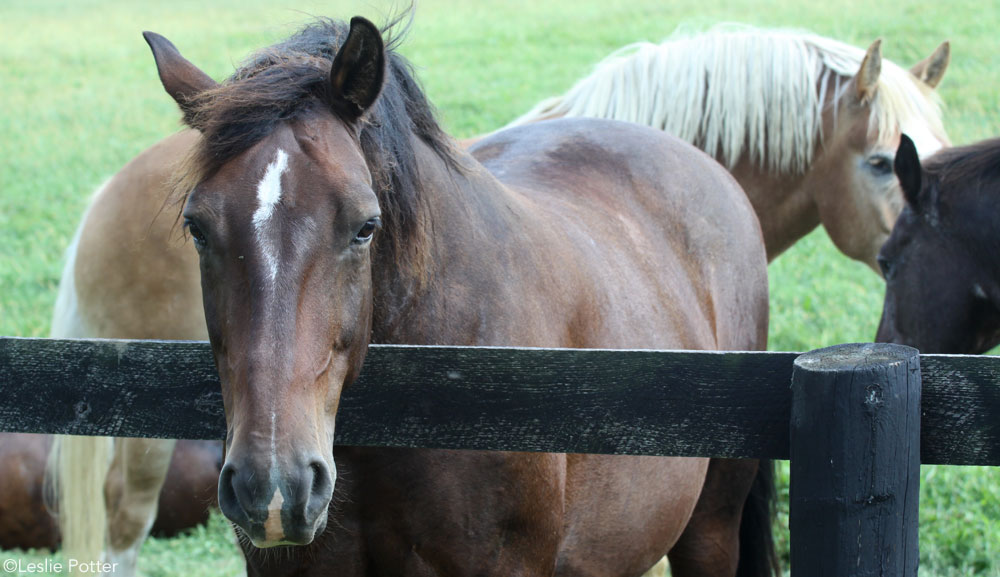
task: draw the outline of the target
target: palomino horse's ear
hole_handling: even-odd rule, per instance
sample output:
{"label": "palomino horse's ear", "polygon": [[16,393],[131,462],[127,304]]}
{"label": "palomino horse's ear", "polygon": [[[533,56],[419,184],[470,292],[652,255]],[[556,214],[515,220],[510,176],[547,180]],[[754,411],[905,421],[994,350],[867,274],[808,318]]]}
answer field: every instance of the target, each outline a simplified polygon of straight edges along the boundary
{"label": "palomino horse's ear", "polygon": [[166,38],[158,34],[146,31],[143,36],[151,48],[161,81],[166,91],[177,103],[184,114],[186,123],[190,120],[190,100],[203,91],[219,86],[214,80],[182,56],[174,45]]}
{"label": "palomino horse's ear", "polygon": [[365,18],[355,16],[350,23],[350,30],[346,39],[335,57],[330,71],[331,105],[348,120],[357,120],[370,108],[379,95],[383,85],[385,74],[385,57],[383,40],[377,27]]}
{"label": "palomino horse's ear", "polygon": [[877,39],[872,43],[867,52],[854,79],[856,91],[856,95],[860,102],[865,103],[871,102],[875,95],[881,70],[881,39]]}
{"label": "palomino horse's ear", "polygon": [[920,194],[922,177],[921,175],[922,169],[916,148],[911,139],[906,134],[900,134],[900,142],[894,159],[894,171],[899,181],[906,200],[913,208],[919,210],[918,200]]}
{"label": "palomino horse's ear", "polygon": [[932,88],[936,88],[944,74],[950,62],[950,43],[945,41],[927,58],[913,66],[910,71],[914,76]]}

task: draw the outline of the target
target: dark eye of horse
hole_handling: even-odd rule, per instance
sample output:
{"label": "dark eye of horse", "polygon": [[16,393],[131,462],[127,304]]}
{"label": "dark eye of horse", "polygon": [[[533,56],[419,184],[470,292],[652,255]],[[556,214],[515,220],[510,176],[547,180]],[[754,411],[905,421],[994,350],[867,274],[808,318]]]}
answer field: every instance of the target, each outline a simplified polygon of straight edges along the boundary
{"label": "dark eye of horse", "polygon": [[184,225],[187,229],[193,240],[195,245],[199,250],[204,248],[207,244],[206,237],[200,228],[191,219],[185,219]]}
{"label": "dark eye of horse", "polygon": [[875,155],[868,157],[867,162],[869,166],[876,174],[881,175],[892,173],[893,170],[892,165],[892,158],[884,155]]}
{"label": "dark eye of horse", "polygon": [[365,244],[371,240],[375,232],[381,225],[381,218],[374,218],[367,221],[358,232],[352,242],[354,244]]}
{"label": "dark eye of horse", "polygon": [[884,277],[886,281],[892,280],[891,279],[893,272],[892,262],[881,254],[877,256],[877,262]]}

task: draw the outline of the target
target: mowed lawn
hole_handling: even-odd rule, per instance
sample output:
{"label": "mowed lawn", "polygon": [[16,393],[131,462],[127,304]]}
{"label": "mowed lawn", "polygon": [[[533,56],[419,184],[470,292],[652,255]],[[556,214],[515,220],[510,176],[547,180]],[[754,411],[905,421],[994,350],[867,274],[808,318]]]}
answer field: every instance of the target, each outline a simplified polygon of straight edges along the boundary
{"label": "mowed lawn", "polygon": [[[153,4],[97,1],[0,0],[0,335],[46,336],[61,267],[61,257],[92,191],[137,153],[180,127],[174,102],[163,92],[141,30],[153,30],[168,36],[189,59],[220,80],[250,51],[285,36],[314,14],[346,18],[359,13],[380,22],[393,5],[376,0],[353,2],[170,1]],[[807,29],[864,47],[881,36],[884,56],[907,67],[928,55],[942,40],[951,39],[954,58],[940,89],[948,108],[945,121],[954,143],[961,144],[1000,134],[998,56],[1000,52],[1000,6],[994,3],[896,2],[877,9],[869,2],[849,0],[834,3],[733,1],[718,4],[689,0],[569,1],[489,1],[427,0],[420,2],[411,34],[403,46],[450,133],[461,138],[496,129],[545,97],[562,92],[612,49],[636,40],[660,40],[679,25],[703,27],[723,20]],[[838,343],[872,340],[879,318],[884,285],[869,269],[838,254],[823,231],[814,232],[771,265],[771,350],[808,350]],[[924,467],[921,496],[921,576],[1000,575],[1000,469]],[[242,565],[224,522],[219,518],[189,537],[150,542],[139,566],[146,575],[214,576],[238,573]],[[785,466],[778,539],[787,556],[787,475]],[[0,558],[43,559],[46,553],[5,552]]]}

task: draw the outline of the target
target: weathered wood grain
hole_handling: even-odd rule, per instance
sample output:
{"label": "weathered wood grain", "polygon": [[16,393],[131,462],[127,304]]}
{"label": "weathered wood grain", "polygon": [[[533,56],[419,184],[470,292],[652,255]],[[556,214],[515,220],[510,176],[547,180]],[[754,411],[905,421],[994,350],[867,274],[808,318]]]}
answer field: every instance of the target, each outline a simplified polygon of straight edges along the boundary
{"label": "weathered wood grain", "polygon": [[[485,449],[787,458],[791,371],[797,353],[739,353],[372,346],[361,378],[345,393],[337,425],[339,444]],[[221,395],[210,350],[205,342],[24,339],[0,337],[0,431],[217,439],[224,436]],[[922,460],[926,463],[1000,466],[1000,357],[922,356],[923,400]]]}
{"label": "weathered wood grain", "polygon": [[1000,356],[921,355],[921,372],[923,384],[922,409],[921,459],[926,464],[977,465],[1000,466]]}
{"label": "weathered wood grain", "polygon": [[[361,378],[343,394],[337,425],[337,444],[355,445],[693,456],[757,456],[779,458],[787,457],[788,387],[794,354],[683,352],[372,346]],[[0,431],[219,439],[225,435],[221,396],[208,343],[152,341],[61,340],[0,338]]]}
{"label": "weathered wood grain", "polygon": [[843,344],[801,355],[794,363],[792,388],[790,488],[789,515],[791,566],[793,575],[816,577],[870,576],[917,577],[920,464],[920,424],[921,374],[918,350],[896,344]]}

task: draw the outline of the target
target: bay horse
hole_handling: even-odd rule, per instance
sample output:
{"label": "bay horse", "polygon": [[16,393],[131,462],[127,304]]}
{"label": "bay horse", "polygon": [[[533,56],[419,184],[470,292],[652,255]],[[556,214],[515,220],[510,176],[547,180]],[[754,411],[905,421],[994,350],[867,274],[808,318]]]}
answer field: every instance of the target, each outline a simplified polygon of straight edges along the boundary
{"label": "bay horse", "polygon": [[[49,435],[10,433],[0,433],[0,505],[0,549],[55,549],[61,541],[58,524],[47,503],[44,483],[45,471],[52,439]],[[211,509],[216,506],[216,486],[222,458],[221,443],[210,441],[179,441],[172,457],[158,500],[157,514],[151,528],[152,535],[169,537],[206,522]]]}
{"label": "bay horse", "polygon": [[950,144],[942,124],[939,99],[935,91],[950,61],[950,43],[944,42],[930,56],[907,71],[881,56],[881,40],[876,40],[866,51],[828,38],[804,32],[724,25],[700,34],[678,33],[659,44],[645,42],[629,45],[612,54],[562,96],[547,99],[510,124],[514,126],[551,118],[584,116],[629,121],[664,130],[706,151],[730,170],[748,196],[762,225],[769,262],[822,223],[838,250],[878,271],[876,257],[904,203],[891,166],[901,131],[913,136],[922,157]]}
{"label": "bay horse", "polygon": [[[159,321],[189,338],[208,332],[222,382],[227,421],[226,460],[219,482],[220,507],[237,528],[250,574],[447,575],[639,575],[668,552],[675,575],[765,575],[773,565],[769,521],[759,507],[744,507],[753,483],[765,477],[756,461],[331,447],[339,394],[358,374],[369,342],[383,343],[760,350],[767,344],[766,254],[759,226],[739,185],[711,158],[673,137],[635,125],[599,120],[557,120],[500,132],[463,151],[440,128],[408,65],[372,24],[357,17],[349,24],[323,20],[253,57],[221,85],[187,62],[167,39],[147,33],[162,83],[198,134],[185,133],[190,152],[172,181],[184,204],[183,219],[197,251],[169,243],[172,218],[121,223],[123,190],[112,180],[94,200],[70,250],[54,324],[80,330],[117,325],[124,314],[152,332]],[[138,295],[112,306],[90,308],[81,302],[125,280]],[[153,183],[170,171],[154,151],[132,164]],[[123,260],[100,256],[111,246],[127,247]],[[151,209],[164,198],[146,198],[137,204]]]}
{"label": "bay horse", "polygon": [[[893,155],[901,130],[917,135],[921,156],[950,144],[942,125],[936,91],[951,58],[947,41],[908,71],[882,58],[880,41],[864,50],[808,33],[728,26],[690,37],[678,34],[661,44],[641,43],[618,51],[563,96],[545,101],[513,124],[524,124],[561,116],[593,116],[632,121],[670,132],[707,151],[728,167],[748,196],[761,224],[769,261],[822,223],[839,250],[876,268],[876,256],[904,202],[892,171]],[[53,324],[53,336],[74,337],[208,339],[203,310],[189,305],[202,297],[198,271],[189,250],[172,235],[173,219],[162,213],[174,167],[200,140],[199,132],[189,129],[165,138],[130,162],[97,193],[69,250]],[[173,447],[168,440],[127,439],[112,445],[111,439],[76,437],[57,441],[72,447],[61,454],[73,458],[52,466],[76,482],[63,486],[63,530],[67,547],[82,559],[103,548],[104,533],[94,528],[107,525],[108,555],[127,569],[156,511],[155,481],[165,474]],[[112,467],[92,476],[93,463],[112,460]],[[106,492],[109,510],[98,507]]]}
{"label": "bay horse", "polygon": [[903,137],[893,166],[902,186],[907,203],[878,259],[887,282],[884,305],[876,341],[905,344],[917,348],[923,353],[981,354],[1000,344],[1000,232],[1000,138],[939,152],[922,164],[911,141]]}

